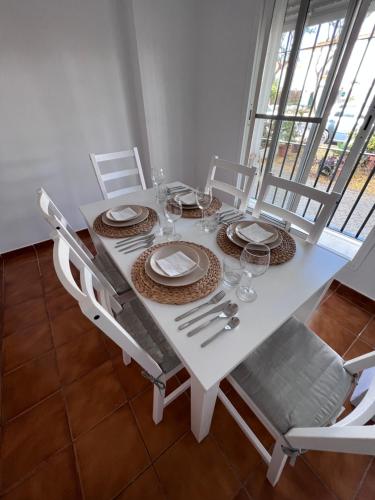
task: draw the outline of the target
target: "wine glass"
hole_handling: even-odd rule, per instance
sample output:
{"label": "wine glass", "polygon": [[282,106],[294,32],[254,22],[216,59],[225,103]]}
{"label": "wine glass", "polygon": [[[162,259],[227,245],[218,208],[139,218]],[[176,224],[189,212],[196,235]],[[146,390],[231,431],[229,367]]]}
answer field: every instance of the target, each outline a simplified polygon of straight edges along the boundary
{"label": "wine glass", "polygon": [[252,302],[257,299],[257,294],[252,285],[252,279],[262,275],[267,271],[270,261],[270,250],[268,246],[263,244],[258,244],[248,243],[241,253],[240,260],[244,270],[241,279],[240,283],[237,289],[237,295],[239,299],[245,302]]}
{"label": "wine glass", "polygon": [[152,179],[154,186],[160,185],[161,184],[165,182],[165,174],[163,168],[154,168],[156,169],[152,169]]}
{"label": "wine glass", "polygon": [[198,224],[203,232],[206,230],[205,217],[205,209],[209,208],[212,202],[212,192],[211,188],[201,189],[198,187],[195,192],[196,198],[196,202],[202,213],[202,217]]}
{"label": "wine glass", "polygon": [[168,241],[175,241],[181,239],[181,235],[176,233],[175,228],[175,223],[182,215],[182,204],[180,198],[177,196],[170,196],[172,195],[166,197],[164,208],[164,213],[166,218],[168,222],[172,223],[172,234],[168,237]]}

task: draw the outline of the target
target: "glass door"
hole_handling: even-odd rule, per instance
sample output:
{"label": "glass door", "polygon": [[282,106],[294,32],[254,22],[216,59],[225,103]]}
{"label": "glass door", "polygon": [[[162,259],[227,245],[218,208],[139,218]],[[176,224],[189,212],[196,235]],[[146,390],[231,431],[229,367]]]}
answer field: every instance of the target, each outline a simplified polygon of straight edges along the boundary
{"label": "glass door", "polygon": [[[374,39],[375,21],[374,4],[369,1],[349,1],[325,2],[321,0],[291,0],[283,2],[284,11],[280,17],[280,2],[274,18],[262,78],[261,90],[254,107],[257,111],[252,117],[254,122],[248,154],[248,163],[258,165],[261,179],[264,172],[270,171],[275,175],[305,183],[326,191],[335,190],[345,194],[329,224],[331,228],[361,239],[368,233],[373,223],[373,194],[372,147],[375,150],[370,134],[372,128],[371,107],[375,95],[373,65],[375,53]],[[269,192],[267,201],[296,211],[309,219],[315,219],[320,207],[297,198],[290,198],[275,188]],[[347,163],[354,145],[358,154]],[[251,195],[256,198],[258,186],[254,186]],[[361,130],[367,124],[366,131]]]}

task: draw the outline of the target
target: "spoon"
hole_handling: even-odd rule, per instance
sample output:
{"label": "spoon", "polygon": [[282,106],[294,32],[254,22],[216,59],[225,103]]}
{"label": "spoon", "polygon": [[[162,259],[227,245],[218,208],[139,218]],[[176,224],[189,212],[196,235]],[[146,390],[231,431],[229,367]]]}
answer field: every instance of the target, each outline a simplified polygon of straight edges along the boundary
{"label": "spoon", "polygon": [[205,322],[187,333],[187,336],[190,337],[198,333],[202,330],[207,327],[214,322],[220,319],[226,318],[230,318],[235,315],[238,311],[238,305],[234,303],[229,303],[220,314],[213,318]]}
{"label": "spoon", "polygon": [[239,318],[235,316],[230,319],[226,326],[214,335],[205,341],[201,344],[201,348],[205,347],[218,337],[225,332],[235,329],[239,324],[240,322]]}

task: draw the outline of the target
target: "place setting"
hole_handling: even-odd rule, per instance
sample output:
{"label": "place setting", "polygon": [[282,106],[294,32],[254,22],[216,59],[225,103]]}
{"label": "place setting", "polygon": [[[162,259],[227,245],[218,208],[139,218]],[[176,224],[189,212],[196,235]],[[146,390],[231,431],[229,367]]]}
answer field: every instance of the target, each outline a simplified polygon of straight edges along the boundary
{"label": "place setting", "polygon": [[[224,320],[225,323],[223,327],[214,334],[210,336],[200,344],[201,348],[204,348],[220,336],[225,333],[237,328],[240,322],[239,318],[235,315],[238,313],[239,306],[235,303],[232,303],[229,299],[211,308],[207,311],[186,322],[182,323],[178,326],[178,331],[183,331],[198,322],[204,319],[205,320],[197,326],[189,330],[185,335],[190,338],[200,333],[207,328]],[[199,309],[208,305],[216,304],[222,300],[225,296],[225,291],[221,291],[213,296],[211,300],[175,318],[175,321],[179,321],[198,311]],[[211,318],[206,320],[205,317],[216,314]]]}
{"label": "place setting", "polygon": [[200,218],[203,220],[205,216],[210,216],[216,213],[220,208],[222,204],[218,198],[212,195],[212,189],[204,189],[198,188],[182,191],[174,192],[170,194],[170,202],[173,203],[173,201],[181,204],[182,211],[181,218]]}
{"label": "place setting", "polygon": [[151,231],[158,219],[156,211],[149,207],[138,205],[127,205],[125,204],[114,207],[103,212],[97,216],[93,224],[93,227],[96,233],[102,236],[113,238],[132,237],[143,236]]}
{"label": "place setting", "polygon": [[225,224],[218,230],[216,240],[218,245],[224,253],[233,257],[239,259],[244,248],[250,244],[267,246],[270,252],[270,265],[276,265],[284,263],[288,261],[295,255],[296,247],[293,237],[286,231],[267,222],[255,220],[243,220],[243,216],[233,219]]}
{"label": "place setting", "polygon": [[216,255],[209,249],[196,243],[184,241],[169,241],[154,245],[146,250],[137,258],[132,267],[131,276],[134,285],[140,294],[157,302],[169,304],[183,304],[192,302],[205,297],[214,291],[219,285],[221,278],[221,267],[220,262]]}

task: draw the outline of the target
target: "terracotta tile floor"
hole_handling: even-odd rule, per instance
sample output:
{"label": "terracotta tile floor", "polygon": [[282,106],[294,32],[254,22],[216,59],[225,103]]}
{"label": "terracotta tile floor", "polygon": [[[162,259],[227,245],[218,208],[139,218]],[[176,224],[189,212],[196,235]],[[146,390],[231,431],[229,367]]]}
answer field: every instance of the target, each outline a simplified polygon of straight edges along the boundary
{"label": "terracotta tile floor", "polygon": [[[82,316],[79,309],[61,287],[53,269],[51,245],[47,243],[0,257],[0,286],[2,343],[1,354],[1,493],[5,499],[118,499],[128,500],[283,499],[375,499],[375,463],[372,457],[310,452],[298,460],[294,468],[287,466],[277,487],[273,490],[265,479],[266,468],[256,451],[246,439],[220,402],[216,406],[210,436],[199,445],[189,431],[189,398],[187,394],[177,399],[167,408],[163,422],[155,427],[151,418],[152,389],[134,362],[128,367],[123,366],[120,350]],[[347,359],[368,352],[375,347],[375,303],[335,282],[311,320],[311,326],[322,338]],[[272,438],[246,406],[232,392],[231,399],[267,447],[271,446]],[[182,372],[170,382],[172,387],[187,376]],[[232,391],[227,385],[223,385],[225,391]]]}

